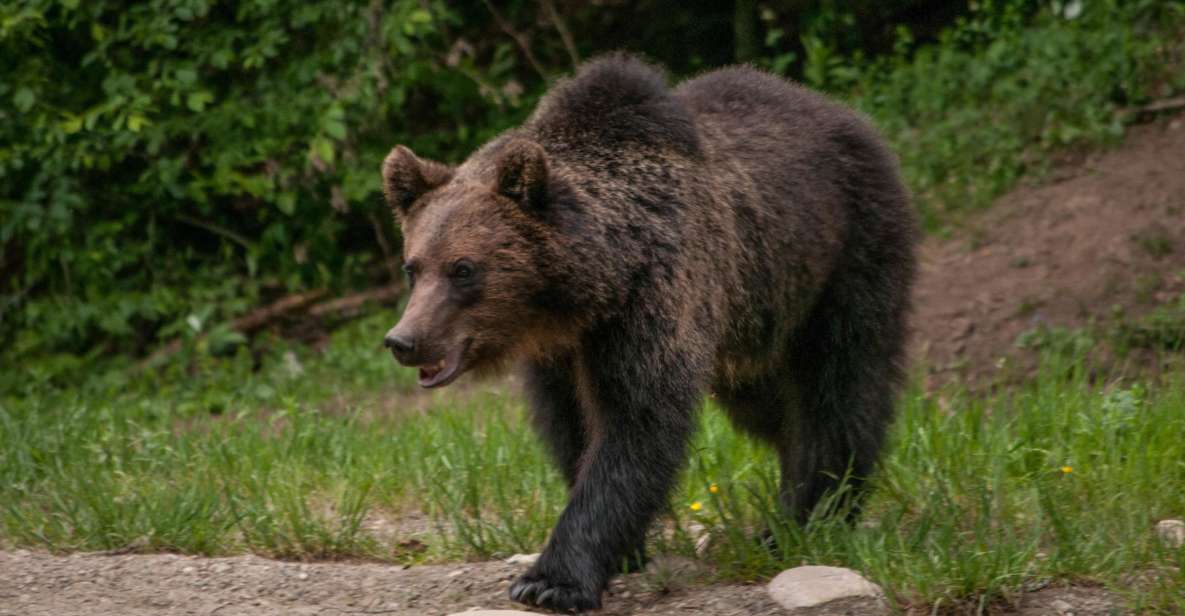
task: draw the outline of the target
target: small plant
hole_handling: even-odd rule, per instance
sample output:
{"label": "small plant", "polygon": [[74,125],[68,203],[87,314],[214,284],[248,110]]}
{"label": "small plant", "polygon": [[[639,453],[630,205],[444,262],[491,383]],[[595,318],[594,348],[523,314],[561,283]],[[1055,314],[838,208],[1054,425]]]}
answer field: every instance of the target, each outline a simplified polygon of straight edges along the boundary
{"label": "small plant", "polygon": [[1134,234],[1131,239],[1147,254],[1155,259],[1160,259],[1172,253],[1174,248],[1174,238],[1163,225],[1155,224]]}
{"label": "small plant", "polygon": [[1185,294],[1176,301],[1160,307],[1145,317],[1134,320],[1121,320],[1111,328],[1109,335],[1121,353],[1135,349],[1146,349],[1164,351],[1178,351],[1185,350]]}

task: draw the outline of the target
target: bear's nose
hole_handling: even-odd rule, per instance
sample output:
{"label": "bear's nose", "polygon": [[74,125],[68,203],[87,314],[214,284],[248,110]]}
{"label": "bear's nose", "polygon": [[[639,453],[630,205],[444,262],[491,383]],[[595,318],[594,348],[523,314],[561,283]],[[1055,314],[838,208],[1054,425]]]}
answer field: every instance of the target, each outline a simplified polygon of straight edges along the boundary
{"label": "bear's nose", "polygon": [[389,334],[384,339],[384,346],[390,349],[397,358],[401,360],[406,359],[408,355],[414,352],[415,348],[415,341],[406,337],[393,334]]}

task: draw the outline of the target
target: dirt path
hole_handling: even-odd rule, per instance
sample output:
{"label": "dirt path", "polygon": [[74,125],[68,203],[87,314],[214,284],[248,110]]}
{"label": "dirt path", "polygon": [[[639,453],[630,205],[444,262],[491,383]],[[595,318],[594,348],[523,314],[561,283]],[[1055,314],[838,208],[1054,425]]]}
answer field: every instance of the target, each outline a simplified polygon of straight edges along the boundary
{"label": "dirt path", "polygon": [[[193,616],[342,616],[364,614],[437,616],[479,607],[490,609],[521,609],[506,598],[508,584],[525,566],[494,562],[404,568],[382,564],[298,563],[272,561],[253,556],[206,558],[171,555],[118,555],[77,554],[65,557],[20,550],[0,553],[0,616],[143,616],[167,614]],[[689,574],[676,570],[657,575],[647,572],[616,579],[601,613],[606,616],[666,616],[700,614],[724,616],[788,615],[770,599],[761,585],[684,585]],[[1072,613],[1078,616],[1115,615],[1118,602],[1098,588],[1048,589],[1021,597],[1015,606],[1001,606],[999,613],[1029,616]],[[870,604],[849,604],[812,612],[813,616],[870,614]],[[660,578],[675,590],[659,589]]]}
{"label": "dirt path", "polygon": [[[306,615],[341,616],[353,614],[442,615],[478,607],[493,609],[521,608],[507,599],[507,585],[525,566],[494,562],[404,568],[382,564],[296,563],[272,561],[253,556],[214,559],[173,555],[75,555],[63,557],[23,551],[0,552],[0,616],[160,615]],[[627,576],[615,583],[603,615],[715,614],[741,616],[782,613],[760,586],[716,585],[664,592],[656,588],[656,577],[645,573]]]}

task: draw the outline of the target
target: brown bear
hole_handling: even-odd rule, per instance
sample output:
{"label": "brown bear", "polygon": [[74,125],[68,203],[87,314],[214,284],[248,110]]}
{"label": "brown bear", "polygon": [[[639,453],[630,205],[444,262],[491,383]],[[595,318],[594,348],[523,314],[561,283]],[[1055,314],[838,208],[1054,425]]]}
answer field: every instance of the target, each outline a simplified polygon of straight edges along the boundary
{"label": "brown bear", "polygon": [[537,563],[509,588],[515,601],[561,611],[596,609],[609,579],[628,558],[641,559],[645,534],[681,470],[704,393],[712,391],[739,428],[772,444],[780,457],[782,507],[801,522],[844,475],[858,482],[874,469],[902,379],[907,305],[915,268],[915,221],[894,158],[866,120],[852,110],[775,76],[745,66],[716,70],[669,88],[662,71],[636,58],[618,54],[591,61],[548,93],[524,125],[497,136],[456,167],[420,159],[404,146],[395,147],[383,164],[383,190],[403,229],[405,270],[413,287],[405,312],[384,340],[401,364],[418,367],[422,387],[444,386],[466,371],[488,371],[513,363],[521,369],[533,422],[570,487],[570,499]]}

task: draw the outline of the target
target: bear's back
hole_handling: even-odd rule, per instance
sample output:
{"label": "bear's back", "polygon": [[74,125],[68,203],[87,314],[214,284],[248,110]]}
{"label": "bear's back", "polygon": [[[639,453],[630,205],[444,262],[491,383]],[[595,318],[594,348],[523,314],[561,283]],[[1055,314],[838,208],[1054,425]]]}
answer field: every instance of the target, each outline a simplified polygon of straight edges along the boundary
{"label": "bear's back", "polygon": [[559,81],[540,102],[522,130],[532,136],[551,154],[561,156],[596,157],[626,150],[645,150],[696,158],[700,155],[699,137],[692,114],[672,93],[662,70],[635,57],[624,54],[610,54],[585,64],[574,77]]}

